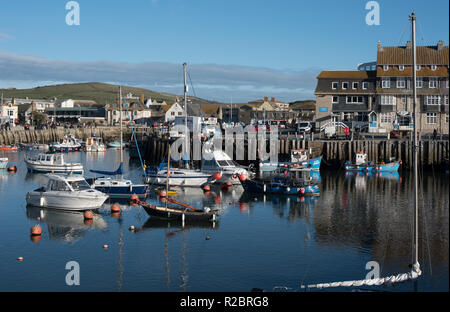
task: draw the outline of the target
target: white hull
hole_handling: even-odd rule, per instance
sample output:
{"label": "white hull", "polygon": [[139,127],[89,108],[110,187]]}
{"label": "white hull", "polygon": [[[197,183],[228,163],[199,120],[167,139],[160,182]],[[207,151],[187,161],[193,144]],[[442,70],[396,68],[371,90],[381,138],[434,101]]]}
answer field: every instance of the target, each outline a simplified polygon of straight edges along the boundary
{"label": "white hull", "polygon": [[44,172],[65,173],[76,173],[80,172],[82,173],[84,172],[83,167],[81,164],[69,164],[59,165],[41,164],[41,163],[28,160],[25,160],[28,170],[31,170],[37,172]]}
{"label": "white hull", "polygon": [[[169,186],[180,186],[195,187],[199,187],[205,184],[211,180],[211,175],[205,174],[198,171],[182,170],[176,170],[172,169],[169,178]],[[167,177],[166,170],[160,172],[156,175],[147,177],[147,183],[151,184],[160,185],[166,185]]]}
{"label": "white hull", "polygon": [[80,211],[92,209],[97,209],[101,207],[103,203],[107,200],[108,196],[104,194],[97,192],[99,194],[92,196],[88,196],[89,193],[85,191],[83,192],[63,192],[59,191],[51,192],[46,192],[32,191],[27,194],[26,200],[28,205],[47,208],[66,210],[73,210]]}
{"label": "white hull", "polygon": [[104,152],[106,149],[104,145],[99,145],[101,146],[86,146],[86,152]]}

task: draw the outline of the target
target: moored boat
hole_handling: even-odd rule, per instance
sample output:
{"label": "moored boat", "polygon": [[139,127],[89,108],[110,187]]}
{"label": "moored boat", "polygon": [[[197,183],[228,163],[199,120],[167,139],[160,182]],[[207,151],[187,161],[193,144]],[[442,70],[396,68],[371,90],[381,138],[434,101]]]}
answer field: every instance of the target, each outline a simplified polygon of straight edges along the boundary
{"label": "moored boat", "polygon": [[313,158],[309,158],[307,150],[302,149],[296,149],[291,151],[291,157],[289,162],[262,162],[259,164],[260,172],[271,172],[283,167],[297,167],[299,166],[306,167],[314,171],[320,171],[320,168],[322,160],[321,156]]}
{"label": "moored boat", "polygon": [[50,146],[51,151],[56,152],[71,152],[78,151],[80,150],[82,145],[81,145],[80,141],[71,135],[70,134],[65,136],[62,143],[56,142],[52,143]]}
{"label": "moored boat", "polygon": [[5,146],[0,146],[0,151],[7,152],[15,152],[19,150],[20,149],[16,146],[10,145],[3,145]]}
{"label": "moored boat", "polygon": [[244,189],[249,192],[269,194],[306,196],[315,196],[320,195],[320,190],[317,182],[310,177],[310,170],[303,168],[296,168],[294,169],[286,169],[282,174],[278,174],[271,176],[246,180],[242,180],[241,182]]}
{"label": "moored boat", "polygon": [[345,171],[365,171],[388,172],[397,172],[401,164],[401,161],[395,161],[387,163],[381,163],[377,164],[372,162],[367,162],[367,154],[360,152],[356,154],[355,164],[348,161],[345,164]]}
{"label": "moored boat", "polygon": [[84,150],[87,152],[105,152],[106,150],[106,148],[101,137],[93,136],[87,139],[85,143]]}
{"label": "moored boat", "polygon": [[27,193],[26,197],[26,201],[28,205],[40,207],[67,210],[78,210],[80,211],[100,208],[109,196],[97,190],[92,189],[82,175],[65,175],[47,174],[48,181],[47,185]]}
{"label": "moored boat", "polygon": [[144,209],[150,216],[161,219],[169,220],[186,221],[205,221],[216,222],[218,210],[211,210],[210,208],[206,208],[202,210],[189,205],[178,202],[168,197],[167,202],[176,204],[181,207],[163,207],[152,205],[146,202],[135,201],[138,205],[142,206]]}
{"label": "moored boat", "polygon": [[31,172],[41,172],[64,173],[84,173],[83,165],[80,163],[67,163],[65,162],[63,154],[43,154],[41,153],[34,157],[25,158],[25,162],[28,170]]}

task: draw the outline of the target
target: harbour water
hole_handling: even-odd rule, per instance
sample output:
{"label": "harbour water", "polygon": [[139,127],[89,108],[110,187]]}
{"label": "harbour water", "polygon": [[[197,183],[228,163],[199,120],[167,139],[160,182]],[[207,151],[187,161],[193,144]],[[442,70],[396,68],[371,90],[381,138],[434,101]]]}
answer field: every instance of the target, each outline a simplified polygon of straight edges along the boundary
{"label": "harbour water", "polygon": [[[216,208],[221,210],[219,223],[193,226],[154,220],[140,207],[133,207],[121,202],[122,212],[118,215],[111,214],[109,208],[114,201],[108,201],[96,213],[93,222],[83,221],[83,214],[26,207],[25,194],[46,182],[42,174],[28,174],[23,160],[26,152],[0,154],[19,169],[17,173],[0,170],[0,291],[249,291],[256,287],[269,291],[296,291],[303,284],[364,279],[370,270],[365,268],[368,261],[376,261],[380,266],[380,277],[407,272],[411,263],[413,210],[412,175],[405,170],[393,175],[372,176],[347,174],[343,171],[320,172],[320,197],[305,198],[246,194],[240,186],[229,190],[214,189],[206,196],[201,189],[179,189],[178,199],[194,206]],[[378,289],[390,291],[448,291],[449,229],[449,177],[444,173],[421,172],[419,227],[419,257],[423,273],[416,284],[408,282],[391,287]],[[117,150],[109,150],[105,153],[91,154],[81,152],[66,154],[66,161],[82,162],[86,169],[116,170],[119,154]],[[76,261],[80,266],[80,286],[66,285],[66,263]],[[143,182],[142,171],[138,162],[129,163],[125,157],[124,171],[135,182]],[[42,238],[30,238],[30,227],[39,223],[43,229]],[[152,189],[147,202],[159,203]],[[134,226],[137,230],[129,231],[129,226]],[[347,291],[339,288],[330,290]]]}

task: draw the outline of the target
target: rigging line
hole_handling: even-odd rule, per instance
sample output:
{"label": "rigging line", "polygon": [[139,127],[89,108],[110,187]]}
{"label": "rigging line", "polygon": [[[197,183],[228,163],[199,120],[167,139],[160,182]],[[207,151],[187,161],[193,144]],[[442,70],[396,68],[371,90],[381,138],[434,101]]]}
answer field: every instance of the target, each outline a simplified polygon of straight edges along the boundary
{"label": "rigging line", "polygon": [[400,37],[398,44],[399,45],[401,44],[403,37],[406,31],[409,27],[408,28],[409,24],[409,21],[406,21],[405,25]]}
{"label": "rigging line", "polygon": [[139,146],[137,140],[136,133],[135,135],[134,129],[132,123],[131,116],[128,110],[128,107],[125,96],[124,98],[123,96],[125,106],[127,111],[127,115],[130,121],[130,124],[132,132],[132,137],[134,137],[134,139],[138,153],[141,165],[142,170],[143,168],[144,176],[146,176],[146,171],[144,167],[140,151]]}

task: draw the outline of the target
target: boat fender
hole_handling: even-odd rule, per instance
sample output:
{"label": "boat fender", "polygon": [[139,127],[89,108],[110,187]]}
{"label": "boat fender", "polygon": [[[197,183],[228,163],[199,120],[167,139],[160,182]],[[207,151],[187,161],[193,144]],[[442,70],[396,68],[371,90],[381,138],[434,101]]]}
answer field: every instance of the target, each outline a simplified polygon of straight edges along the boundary
{"label": "boat fender", "polygon": [[266,184],[264,184],[263,187],[263,191],[266,192]]}
{"label": "boat fender", "polygon": [[[209,207],[205,207],[204,210],[206,213],[210,212],[211,210]],[[184,215],[183,214],[183,216],[184,216]]]}
{"label": "boat fender", "polygon": [[43,205],[44,207],[45,199],[44,197],[40,197],[40,204],[41,208]]}

